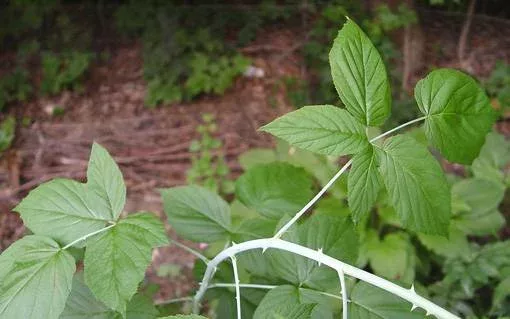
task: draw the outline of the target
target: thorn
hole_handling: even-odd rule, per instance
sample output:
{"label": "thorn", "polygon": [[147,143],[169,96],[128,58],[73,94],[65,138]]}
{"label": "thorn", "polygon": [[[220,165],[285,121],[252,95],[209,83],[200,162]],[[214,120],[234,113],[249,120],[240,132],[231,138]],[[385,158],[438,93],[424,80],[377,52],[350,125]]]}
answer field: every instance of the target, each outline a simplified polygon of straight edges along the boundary
{"label": "thorn", "polygon": [[415,288],[413,283],[410,289],[409,289],[412,293],[416,294]]}
{"label": "thorn", "polygon": [[411,312],[418,308],[418,306],[414,304],[412,304],[411,311]]}
{"label": "thorn", "polygon": [[428,310],[426,313],[427,318],[430,314],[431,316],[431,314]]}
{"label": "thorn", "polygon": [[268,243],[260,248],[262,248],[262,253],[264,254],[267,249],[269,248],[270,244],[270,242],[276,239],[279,239],[279,237],[272,237],[274,238],[270,238]]}
{"label": "thorn", "polygon": [[[323,254],[323,248],[319,248],[318,250],[318,254],[322,256]],[[318,261],[318,265],[320,268],[321,264],[321,261]]]}

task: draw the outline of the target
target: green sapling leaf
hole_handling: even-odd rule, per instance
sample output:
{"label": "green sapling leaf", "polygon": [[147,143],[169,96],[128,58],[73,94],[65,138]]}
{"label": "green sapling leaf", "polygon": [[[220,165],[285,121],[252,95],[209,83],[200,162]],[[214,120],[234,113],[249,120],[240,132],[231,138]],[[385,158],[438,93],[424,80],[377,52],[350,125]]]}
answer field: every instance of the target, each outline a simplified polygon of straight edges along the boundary
{"label": "green sapling leaf", "polygon": [[253,319],[272,319],[276,318],[303,319],[318,318],[312,315],[314,311],[322,306],[309,300],[304,300],[301,296],[300,289],[292,286],[284,285],[286,286],[280,286],[268,292],[257,308],[254,315]]}
{"label": "green sapling leaf", "polygon": [[125,204],[126,190],[122,175],[117,165],[105,149],[98,144],[94,142],[87,172],[87,184],[80,183],[69,179],[56,179],[42,184],[30,192],[13,210],[20,213],[26,226],[36,234],[50,237],[66,245],[81,237],[103,228],[109,222],[114,222],[119,216]]}
{"label": "green sapling leaf", "polygon": [[310,176],[303,168],[299,168],[289,164],[280,162],[276,162],[263,165],[258,165],[250,169],[237,180],[236,185],[236,195],[241,202],[248,207],[254,209],[267,218],[278,219],[287,214],[293,214],[306,204],[309,199],[313,196],[312,188],[313,182]]}
{"label": "green sapling leaf", "polygon": [[328,155],[346,155],[356,153],[364,149],[368,142],[365,132],[365,127],[356,121],[357,120],[346,111],[337,107],[329,105],[322,105],[318,106],[306,106],[300,109],[286,114],[259,129],[284,140],[297,147],[313,152]]}
{"label": "green sapling leaf", "polygon": [[226,240],[230,237],[231,229],[231,215],[229,205],[218,195],[205,188],[198,186],[193,185],[170,188],[161,190],[163,202],[164,210],[168,218],[168,221],[179,236],[197,242],[205,242],[209,243],[222,240]]}
{"label": "green sapling leaf", "polygon": [[353,158],[353,163],[348,176],[348,199],[349,207],[352,212],[353,219],[356,223],[360,221],[369,213],[377,198],[379,191],[383,185],[382,179],[378,170],[378,165],[376,153],[373,146],[369,146],[363,151],[357,154]]}
{"label": "green sapling leaf", "polygon": [[412,304],[392,294],[387,292],[380,288],[376,287],[364,282],[358,282],[349,295],[350,299],[349,308],[349,319],[364,319],[369,318],[392,319],[398,318],[415,319],[422,319],[426,317],[422,310],[415,310],[411,313]]}
{"label": "green sapling leaf", "polygon": [[378,149],[378,158],[380,165],[380,171],[391,202],[395,208],[402,223],[407,229],[430,234],[447,235],[450,220],[451,208],[451,199],[449,186],[439,164],[426,148],[410,137],[402,135],[397,135],[386,140],[381,149]]}
{"label": "green sapling leaf", "polygon": [[496,115],[485,92],[472,77],[459,71],[451,69],[439,69],[428,74],[426,78],[419,81],[415,88],[415,98],[421,111],[425,116],[425,131],[429,140],[441,153],[444,157],[450,161],[465,164],[470,164],[477,157],[484,142],[486,134],[491,130],[493,124],[496,119]]}
{"label": "green sapling leaf", "polygon": [[87,185],[108,203],[108,207],[110,211],[112,219],[115,220],[118,218],[124,207],[126,199],[126,188],[122,174],[118,166],[109,154],[106,149],[101,146],[97,143],[93,143],[92,149],[87,171]]}
{"label": "green sapling leaf", "polygon": [[349,19],[340,30],[329,54],[329,59],[333,81],[340,98],[347,109],[359,122],[367,126],[378,126],[384,123],[391,111],[391,95],[390,86],[383,61],[379,53],[370,40],[356,23]]}
{"label": "green sapling leaf", "polygon": [[64,309],[66,301],[71,291],[72,277],[75,271],[75,260],[67,251],[61,250],[57,242],[47,237],[31,235],[19,240],[9,247],[0,257],[0,314],[0,318],[19,319],[58,319]]}
{"label": "green sapling leaf", "polygon": [[48,236],[60,242],[67,244],[83,236],[103,228],[112,218],[107,202],[95,192],[90,189],[86,184],[67,179],[55,179],[39,186],[28,194],[13,210],[20,213],[25,225],[36,234],[41,235]]}
{"label": "green sapling leaf", "polygon": [[146,269],[152,259],[152,249],[168,243],[163,225],[158,218],[149,213],[138,213],[122,219],[112,228],[98,235],[90,241],[85,252],[84,265],[85,282],[95,296],[109,307],[125,316],[127,303],[137,291],[138,285],[144,277]]}

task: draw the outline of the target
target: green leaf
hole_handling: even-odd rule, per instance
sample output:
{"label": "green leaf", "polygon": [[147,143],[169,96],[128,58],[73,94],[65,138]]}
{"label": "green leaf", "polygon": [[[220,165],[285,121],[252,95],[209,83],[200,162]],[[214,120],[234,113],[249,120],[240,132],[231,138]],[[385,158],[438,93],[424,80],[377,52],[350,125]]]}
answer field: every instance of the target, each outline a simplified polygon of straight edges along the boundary
{"label": "green leaf", "polygon": [[239,163],[244,170],[247,170],[257,165],[262,164],[267,164],[276,161],[276,155],[273,149],[255,148],[247,151],[241,154],[238,159]]}
{"label": "green leaf", "polygon": [[402,232],[387,234],[382,241],[377,240],[372,240],[368,247],[368,257],[370,262],[370,266],[377,275],[381,276],[393,281],[397,281],[408,284],[412,284],[414,282],[416,262],[416,254],[414,248],[410,241],[408,235]]}
{"label": "green leaf", "polygon": [[106,224],[112,218],[104,200],[100,197],[85,184],[66,179],[56,179],[45,183],[32,190],[13,210],[19,212],[26,226],[34,233],[40,235],[45,235],[63,243],[69,243],[78,238],[103,228]]}
{"label": "green leaf", "polygon": [[82,273],[79,273],[74,276],[72,284],[72,290],[67,300],[65,308],[59,319],[87,319],[91,318],[96,319],[114,319],[117,313],[106,306],[103,303],[96,299],[90,290],[86,285],[83,278]]}
{"label": "green leaf", "polygon": [[458,228],[462,230],[465,234],[477,236],[496,235],[501,228],[505,226],[506,222],[505,217],[497,210],[491,210],[493,211],[488,211],[481,214],[475,214],[471,213],[463,214],[455,218],[455,222]]}
{"label": "green leaf", "polygon": [[422,234],[418,234],[418,238],[423,245],[437,254],[445,257],[449,257],[453,258],[458,257],[465,256],[469,255],[470,251],[469,243],[465,234],[453,223],[451,223],[448,238],[442,236]]}
{"label": "green leaf", "polygon": [[[348,218],[316,213],[303,224],[288,232],[284,235],[284,239],[297,243],[315,250],[321,249],[324,254],[347,263],[354,264],[357,258],[359,245],[358,238],[351,220]],[[337,289],[339,285],[338,274],[330,268],[323,265],[320,267],[316,261],[287,252],[272,250],[265,253],[270,255],[273,268],[273,274],[285,280],[298,286],[308,287],[320,290]]]}
{"label": "green leaf", "polygon": [[112,157],[109,154],[106,149],[94,142],[92,149],[87,171],[87,185],[101,197],[102,197],[107,204],[112,218],[113,220],[117,220],[124,207],[126,199],[126,188],[122,174],[119,168]]}
{"label": "green leaf", "polygon": [[463,202],[469,206],[471,210],[477,214],[479,214],[496,209],[498,207],[504,196],[505,188],[497,182],[478,178],[467,178],[469,179],[464,179],[456,183],[452,186],[452,195],[463,200]]}
{"label": "green leaf", "polygon": [[341,100],[351,114],[363,124],[369,126],[377,126],[383,124],[391,112],[391,95],[390,86],[384,64],[379,53],[366,35],[356,23],[348,19],[335,40],[329,55],[330,66],[334,84]]}
{"label": "green leaf", "polygon": [[507,141],[504,136],[495,132],[491,132],[487,136],[479,155],[473,162],[471,168],[475,177],[480,178],[488,179],[502,183],[504,182],[504,176],[502,170],[510,160],[510,142]]}
{"label": "green leaf", "polygon": [[358,282],[349,295],[349,318],[354,319],[380,318],[381,319],[414,319],[425,318],[425,315],[421,311],[417,310],[411,311],[411,304],[408,302],[380,288],[376,287],[364,282]]}
{"label": "green leaf", "polygon": [[253,319],[308,319],[312,318],[312,312],[318,307],[317,303],[313,303],[307,302],[301,298],[300,293],[298,288],[291,286],[280,286],[268,292],[257,308],[254,315]]}
{"label": "green leaf", "polygon": [[380,189],[383,183],[377,167],[377,157],[373,147],[369,146],[366,150],[355,155],[353,159],[352,167],[348,176],[348,198],[349,208],[351,208],[353,220],[357,223],[370,212],[377,198]]}
{"label": "green leaf", "polygon": [[236,196],[246,206],[254,209],[261,214],[269,218],[278,219],[287,214],[293,214],[300,210],[313,196],[312,187],[312,180],[305,170],[285,163],[277,162],[256,166],[245,173],[236,181]]}
{"label": "green leaf", "polygon": [[164,317],[160,317],[159,319],[206,319],[208,318],[198,315],[193,314],[191,315],[176,315]]}
{"label": "green leaf", "polygon": [[367,144],[367,139],[364,126],[360,124],[346,111],[337,107],[329,105],[322,105],[318,106],[306,106],[282,116],[259,129],[282,139],[299,148],[313,152],[328,155],[344,155],[356,153],[362,150]]}
{"label": "green leaf", "polygon": [[[126,319],[155,319],[159,315],[159,311],[156,308],[151,297],[143,294],[139,293],[135,294],[128,304],[127,307]],[[114,319],[120,319],[119,317]],[[120,317],[120,314],[117,316]]]}
{"label": "green leaf", "polygon": [[198,242],[205,242],[209,243],[229,239],[231,228],[231,215],[229,205],[218,195],[202,187],[191,185],[160,190],[163,200],[164,211],[168,217],[168,221],[178,235],[186,239]]}
{"label": "green leaf", "polygon": [[152,248],[163,245],[168,243],[162,223],[154,215],[147,213],[138,213],[122,219],[111,229],[98,235],[88,245],[84,257],[85,282],[97,298],[113,309],[122,314],[126,314],[126,305],[135,293],[139,283],[144,277],[146,269],[152,259]]}
{"label": "green leaf", "polygon": [[476,235],[480,236],[494,234],[505,224],[505,219],[497,209],[503,199],[505,190],[504,186],[496,181],[478,178],[472,178],[468,179],[464,179],[454,184],[452,188],[452,196],[461,200],[469,207],[469,210],[461,211],[454,216],[455,223],[457,227],[467,234]]}
{"label": "green leaf", "polygon": [[36,319],[49,319],[58,318],[63,310],[71,289],[72,276],[75,271],[75,261],[69,253],[60,249],[59,245],[53,240],[47,237],[32,235],[19,240],[0,256],[0,264],[3,268],[0,272],[0,318],[23,319],[27,318]]}
{"label": "green leaf", "polygon": [[377,153],[380,163],[380,170],[391,202],[404,226],[411,230],[431,234],[446,235],[448,231],[451,207],[451,198],[448,184],[439,164],[432,156],[425,147],[409,137],[401,135],[397,135],[386,140],[383,145],[382,150]]}
{"label": "green leaf", "polygon": [[450,161],[469,165],[478,155],[485,140],[485,136],[491,129],[496,117],[489,100],[484,91],[473,78],[459,71],[451,69],[439,69],[430,73],[423,79],[418,82],[415,89],[415,98],[421,111],[425,116],[425,131],[430,142],[437,147],[443,156]]}
{"label": "green leaf", "polygon": [[494,292],[494,294],[492,304],[492,308],[495,309],[502,307],[505,301],[510,295],[510,277],[508,277],[504,279],[495,287]]}

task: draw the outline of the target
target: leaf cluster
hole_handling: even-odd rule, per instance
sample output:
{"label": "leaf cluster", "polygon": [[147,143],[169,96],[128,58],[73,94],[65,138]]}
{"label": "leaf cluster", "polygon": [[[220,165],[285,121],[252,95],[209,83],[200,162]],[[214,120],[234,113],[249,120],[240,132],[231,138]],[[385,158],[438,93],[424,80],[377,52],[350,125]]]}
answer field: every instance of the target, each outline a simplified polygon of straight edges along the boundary
{"label": "leaf cluster", "polygon": [[[94,143],[87,172],[87,184],[65,179],[56,179],[41,185],[29,193],[14,210],[19,212],[25,224],[34,233],[17,241],[0,255],[0,316],[7,318],[89,318],[91,313],[100,314],[106,318],[139,318],[141,314],[154,318],[157,313],[151,301],[141,296],[134,296],[152,258],[152,248],[168,243],[163,225],[153,214],[142,212],[126,216],[122,215],[126,197],[126,188],[119,168],[104,148]],[[76,272],[76,260],[70,249],[84,250],[83,272]]]}

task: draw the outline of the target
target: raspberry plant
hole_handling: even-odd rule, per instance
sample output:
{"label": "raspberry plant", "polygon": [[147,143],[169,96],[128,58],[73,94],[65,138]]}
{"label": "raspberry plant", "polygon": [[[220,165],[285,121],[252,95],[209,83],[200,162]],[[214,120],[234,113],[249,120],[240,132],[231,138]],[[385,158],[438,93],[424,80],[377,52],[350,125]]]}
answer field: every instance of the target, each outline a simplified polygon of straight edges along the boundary
{"label": "raspberry plant", "polygon": [[[416,85],[415,97],[423,116],[372,138],[369,127],[382,125],[390,115],[391,99],[388,78],[380,55],[364,33],[353,21],[348,20],[339,33],[329,54],[334,85],[346,109],[329,105],[307,106],[283,116],[261,128],[299,148],[320,154],[352,157],[314,196],[311,179],[303,169],[284,163],[258,165],[247,171],[236,183],[236,200],[230,204],[213,192],[196,185],[184,186],[161,190],[168,222],[181,237],[197,242],[221,243],[212,259],[186,247],[206,264],[199,288],[192,299],[194,315],[167,318],[198,318],[203,298],[219,299],[228,306],[217,310],[217,318],[332,318],[341,311],[343,318],[423,318],[430,315],[440,318],[459,318],[453,314],[419,295],[413,286],[404,287],[356,267],[360,242],[356,227],[366,219],[380,191],[384,188],[403,228],[418,234],[448,236],[451,212],[450,188],[439,164],[426,147],[407,135],[389,135],[406,126],[423,121],[428,142],[450,161],[468,165],[476,158],[495,119],[495,115],[484,92],[472,78],[458,71],[446,69],[433,71]],[[168,243],[162,223],[150,213],[123,214],[126,190],[120,170],[104,148],[94,143],[87,172],[87,184],[59,178],[34,189],[15,209],[33,234],[20,239],[0,255],[0,318],[89,318],[94,314],[106,318],[156,318],[159,312],[137,290],[151,259],[151,249]],[[317,211],[310,216],[303,216],[349,168],[348,191],[349,212]],[[83,274],[76,272],[77,251],[84,251]],[[230,260],[230,266],[221,263]]]}

